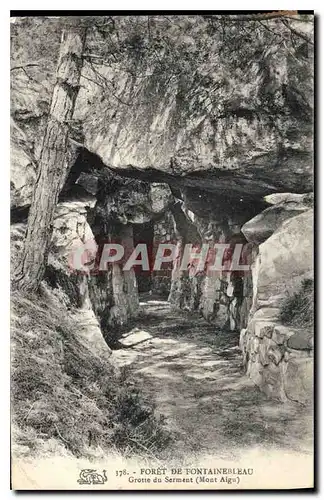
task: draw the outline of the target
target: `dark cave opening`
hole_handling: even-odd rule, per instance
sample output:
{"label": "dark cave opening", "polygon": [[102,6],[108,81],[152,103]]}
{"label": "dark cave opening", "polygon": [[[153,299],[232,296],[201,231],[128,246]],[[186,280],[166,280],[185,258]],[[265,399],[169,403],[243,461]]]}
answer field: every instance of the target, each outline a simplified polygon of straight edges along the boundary
{"label": "dark cave opening", "polygon": [[138,289],[139,293],[152,292],[152,281],[153,253],[154,231],[154,223],[151,221],[143,224],[134,224],[133,228],[134,248],[139,244],[145,244],[147,249],[150,270],[146,271],[142,269],[142,266],[135,266],[134,269],[137,281]]}

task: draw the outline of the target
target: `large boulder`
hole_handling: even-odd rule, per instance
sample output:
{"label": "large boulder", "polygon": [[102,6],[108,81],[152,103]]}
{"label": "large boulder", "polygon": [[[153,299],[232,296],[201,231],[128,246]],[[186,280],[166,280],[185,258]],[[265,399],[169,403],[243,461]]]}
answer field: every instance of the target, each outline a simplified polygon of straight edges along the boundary
{"label": "large boulder", "polygon": [[162,183],[148,183],[133,179],[124,178],[109,172],[103,172],[99,181],[99,190],[98,201],[96,206],[97,222],[101,222],[101,233],[103,225],[107,228],[112,224],[143,224],[150,221],[160,215],[162,215],[174,199],[169,186]]}
{"label": "large boulder", "polygon": [[247,222],[242,227],[242,231],[248,241],[257,244],[261,244],[271,236],[281,225],[284,221],[309,210],[311,203],[310,193],[305,194],[283,193],[277,193],[265,197],[265,201],[273,205],[263,211],[255,217]]}
{"label": "large boulder", "polygon": [[294,203],[298,206],[305,205],[311,207],[313,204],[314,196],[313,191],[309,193],[302,194],[292,193],[275,193],[265,196],[264,199],[266,202],[272,205],[276,205],[284,203]]}
{"label": "large boulder", "polygon": [[258,289],[258,295],[264,299],[279,293],[285,292],[291,283],[295,282],[296,278],[300,278],[313,271],[313,209],[309,210],[287,220],[282,224],[278,230],[259,247],[259,258],[261,263],[259,268],[257,285]]}

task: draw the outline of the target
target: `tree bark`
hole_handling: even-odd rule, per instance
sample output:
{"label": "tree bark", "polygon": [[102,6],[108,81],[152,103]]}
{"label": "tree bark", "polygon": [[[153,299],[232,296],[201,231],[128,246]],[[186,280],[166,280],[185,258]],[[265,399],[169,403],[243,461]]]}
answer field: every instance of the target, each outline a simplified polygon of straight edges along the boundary
{"label": "tree bark", "polygon": [[60,190],[64,181],[67,167],[67,156],[69,125],[73,115],[75,104],[79,89],[82,66],[82,54],[84,49],[86,32],[85,28],[71,28],[62,33],[60,51],[56,74],[56,81],[53,92],[51,106],[44,137],[38,168],[38,176],[36,180],[28,221],[25,243],[21,261],[14,278],[14,283],[19,289],[36,292],[44,275],[53,228],[53,218]]}

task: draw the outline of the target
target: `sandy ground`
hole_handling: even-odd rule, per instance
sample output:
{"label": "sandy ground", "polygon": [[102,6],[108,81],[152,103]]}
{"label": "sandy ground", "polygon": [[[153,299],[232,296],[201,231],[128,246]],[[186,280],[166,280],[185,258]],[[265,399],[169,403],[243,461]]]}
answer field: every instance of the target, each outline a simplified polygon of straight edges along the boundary
{"label": "sandy ground", "polygon": [[278,450],[301,453],[310,453],[312,448],[312,429],[310,409],[296,404],[285,404],[268,399],[243,373],[240,351],[238,347],[238,334],[218,331],[200,317],[185,312],[173,311],[167,302],[149,300],[141,303],[143,312],[136,327],[124,335],[122,342],[129,347],[114,351],[113,358],[119,366],[128,365],[135,379],[140,379],[142,389],[157,402],[157,410],[166,415],[168,425],[177,435],[175,446],[176,453],[188,456],[212,454],[225,459],[232,457],[245,450],[256,448],[264,450]]}

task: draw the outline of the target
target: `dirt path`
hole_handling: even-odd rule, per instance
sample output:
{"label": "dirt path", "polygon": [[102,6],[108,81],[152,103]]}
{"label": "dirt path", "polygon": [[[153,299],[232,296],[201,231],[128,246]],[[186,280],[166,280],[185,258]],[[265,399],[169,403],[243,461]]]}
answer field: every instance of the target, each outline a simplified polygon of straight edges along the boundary
{"label": "dirt path", "polygon": [[156,401],[158,411],[167,417],[168,426],[179,435],[175,442],[176,453],[195,455],[217,453],[218,458],[229,458],[238,451],[256,449],[309,453],[311,448],[311,433],[310,410],[299,405],[277,403],[269,399],[259,391],[243,373],[237,334],[219,331],[199,317],[184,312],[172,311],[167,302],[150,300],[141,303],[143,312],[135,328],[123,336],[122,343],[131,347],[114,351],[113,358],[119,366],[129,366],[134,377],[140,382],[143,391]]}

